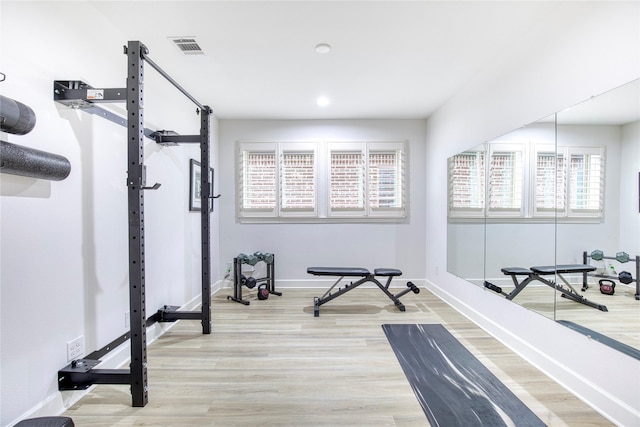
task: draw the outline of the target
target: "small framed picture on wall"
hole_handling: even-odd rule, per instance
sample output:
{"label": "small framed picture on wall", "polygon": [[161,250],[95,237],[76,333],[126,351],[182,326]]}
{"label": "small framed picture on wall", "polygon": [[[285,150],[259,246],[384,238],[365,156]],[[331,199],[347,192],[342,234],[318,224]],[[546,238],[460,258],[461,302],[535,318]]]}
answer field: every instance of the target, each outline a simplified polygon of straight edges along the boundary
{"label": "small framed picture on wall", "polygon": [[[201,211],[201,185],[202,181],[201,176],[201,163],[193,159],[190,159],[190,178],[189,201],[189,211]],[[214,169],[209,167],[209,178],[210,188],[213,189],[214,179]],[[210,211],[213,211],[213,199],[209,198],[210,207]],[[213,194],[211,190],[209,194]]]}

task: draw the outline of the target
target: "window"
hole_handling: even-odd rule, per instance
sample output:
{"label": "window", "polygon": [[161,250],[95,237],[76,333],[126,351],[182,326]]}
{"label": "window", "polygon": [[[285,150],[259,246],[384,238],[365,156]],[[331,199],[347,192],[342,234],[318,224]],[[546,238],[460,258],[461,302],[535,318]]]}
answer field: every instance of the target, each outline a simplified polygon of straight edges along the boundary
{"label": "window", "polygon": [[402,161],[400,153],[393,151],[370,151],[369,156],[369,204],[372,209],[401,209],[403,205],[403,178],[402,173],[403,168],[401,164]]}
{"label": "window", "polygon": [[364,160],[361,152],[338,152],[332,150],[330,164],[330,206],[332,211],[364,211]]}
{"label": "window", "polygon": [[551,213],[559,217],[602,217],[604,176],[603,163],[603,149],[598,147],[558,147],[557,153],[551,149],[537,152],[537,164],[535,181],[536,191],[536,214],[540,216]]}
{"label": "window", "polygon": [[554,216],[559,212],[565,211],[566,202],[565,155],[561,152],[556,153],[554,145],[541,145],[536,147],[534,187],[534,216]]}
{"label": "window", "polygon": [[487,216],[521,216],[523,208],[524,176],[524,146],[516,144],[490,144],[489,149],[488,197]]}
{"label": "window", "polygon": [[281,206],[282,210],[297,211],[313,211],[316,205],[315,190],[315,157],[313,152],[285,152],[282,153],[280,191],[282,195]]}
{"label": "window", "polygon": [[304,143],[277,144],[273,143],[244,143],[238,155],[240,162],[238,181],[241,189],[239,193],[239,216],[250,218],[271,218],[275,216],[313,216],[316,212],[316,147],[312,144]]}
{"label": "window", "polygon": [[598,148],[583,148],[571,147],[566,149],[567,153],[566,155],[569,160],[568,181],[568,210],[565,215],[572,216],[602,216],[603,212],[604,174],[604,164],[602,150]]}
{"label": "window", "polygon": [[242,210],[249,211],[273,211],[275,207],[276,197],[275,189],[276,177],[276,158],[275,153],[271,152],[245,151],[243,154],[242,164],[243,174],[242,173],[244,191],[242,201]]}
{"label": "window", "polygon": [[332,217],[404,217],[405,206],[404,171],[405,156],[404,143],[366,143],[330,142],[328,146],[330,162],[330,202],[327,214]]}
{"label": "window", "polygon": [[[553,144],[521,143],[488,143],[486,158],[482,151],[468,151],[449,158],[449,218],[532,218],[599,219],[603,217],[604,169],[604,147],[582,147],[576,146],[555,148]],[[483,205],[486,173],[487,205]],[[528,151],[532,153],[530,166],[527,157]]]}
{"label": "window", "polygon": [[238,146],[239,171],[238,178],[238,214],[241,219],[252,220],[285,220],[318,218],[339,219],[404,218],[406,214],[406,184],[405,173],[406,151],[404,142],[368,142],[248,143],[240,142]]}
{"label": "window", "polygon": [[483,151],[474,151],[472,152],[464,152],[454,156],[449,159],[449,208],[450,216],[471,216],[484,215],[485,191],[485,162],[484,158],[485,154]]}

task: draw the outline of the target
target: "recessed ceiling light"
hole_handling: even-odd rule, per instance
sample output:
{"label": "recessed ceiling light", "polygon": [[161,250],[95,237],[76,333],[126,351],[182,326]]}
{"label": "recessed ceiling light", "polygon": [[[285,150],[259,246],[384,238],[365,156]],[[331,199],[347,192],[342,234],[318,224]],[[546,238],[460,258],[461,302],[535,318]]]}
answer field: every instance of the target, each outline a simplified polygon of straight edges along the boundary
{"label": "recessed ceiling light", "polygon": [[315,46],[315,50],[317,53],[324,54],[330,52],[331,48],[331,47],[329,44],[325,43],[320,43]]}
{"label": "recessed ceiling light", "polygon": [[317,99],[317,105],[321,107],[325,107],[329,105],[330,103],[330,99],[324,96],[322,96]]}

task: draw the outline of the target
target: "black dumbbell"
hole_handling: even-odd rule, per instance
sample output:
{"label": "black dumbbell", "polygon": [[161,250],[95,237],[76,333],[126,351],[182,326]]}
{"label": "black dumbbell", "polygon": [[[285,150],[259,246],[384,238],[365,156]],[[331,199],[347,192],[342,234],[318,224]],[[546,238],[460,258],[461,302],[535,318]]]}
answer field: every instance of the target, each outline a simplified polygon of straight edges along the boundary
{"label": "black dumbbell", "polygon": [[484,287],[488,289],[492,290],[498,293],[502,293],[502,288],[491,283],[487,281],[484,282]]}
{"label": "black dumbbell", "polygon": [[417,294],[421,291],[420,290],[416,285],[411,282],[409,282],[408,281],[407,286],[413,293]]}
{"label": "black dumbbell", "polygon": [[241,281],[242,285],[246,286],[247,288],[252,289],[256,286],[257,283],[255,278],[253,277],[246,277],[243,275],[242,274]]}
{"label": "black dumbbell", "polygon": [[620,273],[619,272],[618,279],[621,283],[628,284],[632,283],[634,281],[633,277],[631,273],[626,271],[624,271]]}

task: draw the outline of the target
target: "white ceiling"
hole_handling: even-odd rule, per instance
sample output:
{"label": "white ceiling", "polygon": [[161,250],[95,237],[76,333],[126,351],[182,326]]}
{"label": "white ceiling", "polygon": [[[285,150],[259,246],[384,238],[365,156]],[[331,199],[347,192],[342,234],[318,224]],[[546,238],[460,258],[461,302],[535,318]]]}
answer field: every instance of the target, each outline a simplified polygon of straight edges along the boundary
{"label": "white ceiling", "polygon": [[[505,65],[514,66],[512,56],[521,57],[522,50],[552,42],[553,37],[566,30],[566,24],[584,2],[432,1],[97,1],[89,3],[131,40],[141,40],[149,49],[149,56],[200,102],[211,107],[218,118],[269,118],[292,119],[359,118],[426,118],[475,78]],[[194,36],[205,54],[188,56],[181,53],[169,38],[180,36]],[[327,54],[317,54],[314,48],[317,43],[329,43],[333,49]],[[318,96],[327,96],[332,102],[322,109],[315,104]]]}

